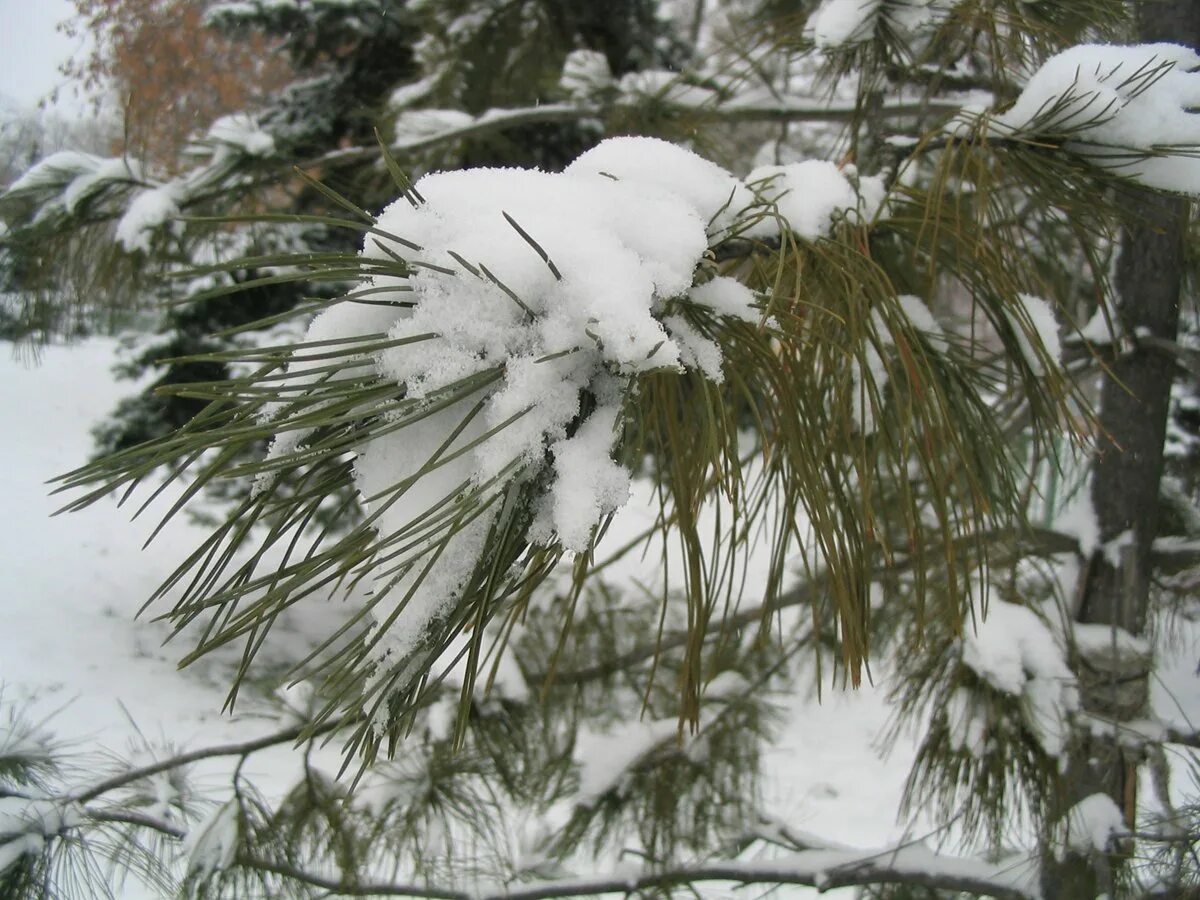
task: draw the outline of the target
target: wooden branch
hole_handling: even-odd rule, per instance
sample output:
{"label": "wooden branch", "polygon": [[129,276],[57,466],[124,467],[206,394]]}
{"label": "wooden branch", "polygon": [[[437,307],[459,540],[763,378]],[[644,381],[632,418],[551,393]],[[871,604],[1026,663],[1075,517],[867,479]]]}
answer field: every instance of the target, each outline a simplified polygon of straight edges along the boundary
{"label": "wooden branch", "polygon": [[[429,900],[538,900],[599,895],[723,880],[741,885],[800,885],[820,890],[885,883],[961,892],[1010,900],[1036,900],[1036,863],[1028,857],[997,864],[937,853],[916,842],[876,851],[840,847],[788,834],[793,843],[817,846],[770,860],[732,860],[701,862],[654,869],[639,867],[591,877],[572,878],[515,886],[499,892],[479,893],[441,887],[329,877],[279,860],[263,858],[243,849],[236,857],[236,865],[275,875],[345,896],[379,896],[425,898]],[[125,823],[150,829],[177,840],[187,833],[177,826],[136,812],[87,809],[88,818],[94,821]]]}
{"label": "wooden branch", "polygon": [[771,860],[707,862],[655,870],[633,870],[608,876],[549,882],[476,897],[476,900],[547,900],[551,898],[591,896],[608,893],[629,893],[637,890],[714,881],[732,882],[741,885],[760,884],[809,886],[823,891],[841,887],[886,884],[911,885],[1016,900],[1029,900],[1037,896],[1036,878],[1015,870],[1024,866],[1033,872],[1037,865],[1029,859],[1013,866],[992,866],[979,861],[939,855],[918,844],[874,852],[827,850],[808,850]]}
{"label": "wooden branch", "polygon": [[1173,743],[1193,748],[1200,749],[1200,733],[1193,731],[1186,732],[1174,727],[1167,727],[1163,741],[1167,743]]}
{"label": "wooden branch", "polygon": [[246,756],[263,749],[282,744],[309,740],[330,733],[350,723],[348,719],[338,718],[315,728],[307,724],[301,724],[244,742],[208,747],[184,753],[134,769],[127,770],[63,798],[67,801],[84,804],[96,799],[106,793],[150,776],[175,769],[202,760],[227,756]]}
{"label": "wooden branch", "polygon": [[[448,127],[431,135],[393,142],[388,149],[396,156],[419,152],[454,141],[482,137],[524,125],[569,122],[600,118],[619,110],[632,110],[654,100],[641,97],[608,105],[589,103],[558,103],[508,109],[491,109],[467,123]],[[785,97],[776,102],[743,102],[736,99],[704,105],[693,105],[659,101],[654,108],[658,111],[709,123],[780,122],[845,122],[859,113],[855,103],[836,103],[809,98]],[[933,100],[922,102],[899,102],[883,106],[878,115],[890,119],[915,117],[930,113],[950,113],[962,108],[960,103]],[[335,150],[309,160],[305,167],[337,166],[379,157],[379,148],[362,146]]]}
{"label": "wooden branch", "polygon": [[592,877],[570,878],[510,887],[496,892],[470,892],[441,887],[332,878],[293,866],[240,853],[237,863],[327,890],[339,896],[375,896],[429,898],[433,900],[539,900],[630,893],[641,890],[711,882],[730,882],[740,885],[792,885],[813,887],[821,891],[842,887],[887,884],[908,885],[1013,900],[1036,900],[1036,862],[1029,858],[998,864],[934,853],[920,844],[875,851],[810,849],[771,860],[701,862],[655,869],[635,867]]}
{"label": "wooden branch", "polygon": [[1183,536],[1158,537],[1151,546],[1151,558],[1155,575],[1174,575],[1200,566],[1200,539]]}

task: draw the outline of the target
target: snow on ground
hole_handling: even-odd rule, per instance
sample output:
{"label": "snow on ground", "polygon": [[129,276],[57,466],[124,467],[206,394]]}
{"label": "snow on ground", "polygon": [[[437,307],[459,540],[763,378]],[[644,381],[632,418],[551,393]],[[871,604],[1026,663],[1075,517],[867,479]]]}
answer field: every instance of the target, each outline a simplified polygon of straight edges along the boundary
{"label": "snow on ground", "polygon": [[[0,520],[0,677],[6,701],[30,701],[35,715],[55,713],[48,727],[83,749],[127,750],[140,732],[155,743],[167,742],[190,749],[271,731],[278,725],[262,717],[220,715],[227,672],[216,665],[177,670],[174,661],[187,644],[161,645],[167,630],[160,623],[132,619],[139,606],[204,532],[183,518],[173,521],[145,552],[140,547],[155,520],[129,522],[127,511],[106,500],[82,512],[51,517],[61,500],[48,496],[47,480],[83,462],[91,451],[90,430],[132,386],[110,376],[118,345],[111,339],[92,339],[74,347],[47,347],[36,362],[10,351],[0,357],[0,478],[6,513]],[[881,689],[868,687],[850,696],[827,690],[820,706],[812,696],[780,697],[792,723],[779,745],[769,751],[768,805],[771,811],[799,827],[835,841],[876,847],[905,833],[892,819],[912,748],[902,746],[885,762],[875,750],[875,740],[888,714]],[[267,756],[255,761],[248,774],[269,791],[286,783],[275,758]]]}
{"label": "snow on ground", "polygon": [[[35,716],[54,714],[48,727],[83,750],[128,751],[141,734],[153,742],[191,749],[273,731],[279,724],[245,703],[236,718],[220,714],[229,670],[221,660],[179,671],[173,662],[188,644],[162,645],[166,626],[133,616],[146,597],[205,532],[182,517],[171,523],[145,552],[140,548],[155,519],[130,523],[127,511],[106,500],[83,512],[50,517],[61,501],[48,495],[47,480],[83,462],[91,451],[90,430],[132,386],[110,376],[118,344],[110,339],[94,339],[72,347],[47,347],[36,362],[11,351],[0,356],[0,493],[7,514],[0,518],[0,673],[4,701],[29,702]],[[867,847],[925,834],[927,824],[909,827],[893,819],[915,745],[910,737],[893,743],[884,757],[878,739],[887,720],[886,673],[876,669],[877,683],[848,694],[826,686],[820,704],[812,691],[777,698],[788,724],[779,743],[767,751],[766,805],[769,812],[793,827],[831,841]],[[1162,717],[1185,729],[1200,721],[1200,683],[1195,674],[1198,640],[1183,627],[1160,667],[1154,702]],[[247,774],[269,793],[289,784],[292,770],[281,753],[254,758]],[[621,528],[631,534],[653,520],[645,510],[630,510]],[[630,559],[607,574],[631,577],[640,567]],[[812,896],[810,890],[788,889],[780,896]],[[219,768],[207,774],[206,782],[218,787]],[[624,535],[613,535],[610,547],[624,543]],[[131,886],[125,896],[140,897]]]}
{"label": "snow on ground", "polygon": [[[236,718],[221,714],[230,669],[219,663],[178,670],[174,661],[188,648],[185,642],[163,646],[166,626],[145,619],[133,621],[138,608],[205,532],[182,517],[171,523],[145,552],[140,547],[157,520],[129,522],[129,512],[106,500],[82,512],[51,517],[64,498],[49,496],[48,480],[86,461],[92,449],[89,431],[132,388],[129,382],[115,383],[110,370],[116,361],[116,341],[95,339],[73,347],[48,346],[31,362],[29,351],[0,353],[0,483],[5,513],[0,519],[0,699],[19,705],[31,719],[49,718],[45,727],[75,752],[116,755],[148,763],[147,752],[165,755],[164,748],[191,749],[255,737],[284,727],[259,704],[245,703]],[[298,770],[287,749],[255,754],[244,771],[269,796],[291,784]],[[218,761],[192,771],[197,784],[217,801],[229,795],[227,765]],[[120,894],[128,900],[151,896],[131,881]],[[333,750],[318,761],[332,767],[338,758]]]}
{"label": "snow on ground", "polygon": [[66,705],[54,722],[61,731],[98,740],[119,740],[130,731],[126,714],[151,734],[163,722],[182,740],[220,726],[212,708],[219,705],[221,689],[196,675],[176,672],[171,649],[160,647],[165,631],[149,623],[130,624],[130,617],[198,534],[183,522],[166,530],[148,553],[139,552],[150,522],[129,526],[128,514],[107,501],[83,512],[50,518],[64,498],[48,496],[47,480],[87,460],[90,449],[89,429],[129,387],[114,383],[109,370],[115,360],[113,341],[90,341],[75,348],[49,347],[32,363],[27,354],[3,356],[0,389],[0,415],[6,439],[0,443],[0,486],[8,512],[0,521],[0,673],[8,700],[37,695],[38,711]]}
{"label": "snow on ground", "polygon": [[894,819],[915,747],[910,737],[901,739],[886,752],[880,737],[891,711],[887,703],[885,684],[864,684],[857,692],[825,687],[819,704],[813,691],[783,700],[789,725],[778,744],[767,751],[767,805],[772,815],[799,830],[832,842],[865,847],[878,846],[920,836],[929,830],[925,822],[912,828]]}

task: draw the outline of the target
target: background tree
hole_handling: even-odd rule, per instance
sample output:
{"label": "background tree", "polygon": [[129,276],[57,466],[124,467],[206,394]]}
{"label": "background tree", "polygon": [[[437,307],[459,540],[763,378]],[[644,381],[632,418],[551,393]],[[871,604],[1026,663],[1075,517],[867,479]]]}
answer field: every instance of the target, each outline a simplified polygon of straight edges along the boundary
{"label": "background tree", "polygon": [[204,24],[209,3],[180,0],[164,3],[147,0],[77,0],[75,17],[62,25],[71,37],[86,33],[92,40],[92,49],[86,57],[68,61],[64,72],[86,91],[115,97],[123,116],[124,135],[113,149],[135,156],[171,173],[185,162],[184,150],[220,116],[262,106],[274,93],[295,79],[277,45],[261,32],[247,33],[233,40]]}
{"label": "background tree", "polygon": [[[1131,191],[1125,200],[1125,219],[1116,271],[1117,313],[1126,331],[1148,338],[1152,345],[1115,359],[1103,378],[1100,400],[1100,439],[1090,484],[1103,549],[1090,557],[1082,574],[1075,617],[1084,627],[1100,625],[1113,636],[1110,645],[1099,652],[1083,650],[1076,655],[1083,710],[1120,728],[1149,714],[1150,657],[1122,646],[1129,636],[1143,636],[1152,617],[1153,545],[1162,532],[1160,498],[1169,403],[1177,365],[1169,350],[1177,347],[1185,278],[1189,214],[1188,200],[1144,191]],[[1073,756],[1067,778],[1071,800],[1077,802],[1100,791],[1108,795],[1123,811],[1128,828],[1137,828],[1137,772],[1145,751],[1111,735],[1083,738]],[[1145,41],[1176,41],[1200,48],[1200,10],[1188,3],[1139,3],[1136,7],[1136,36]],[[1111,876],[1087,859],[1078,859],[1051,872],[1046,891],[1081,895],[1112,889]]]}

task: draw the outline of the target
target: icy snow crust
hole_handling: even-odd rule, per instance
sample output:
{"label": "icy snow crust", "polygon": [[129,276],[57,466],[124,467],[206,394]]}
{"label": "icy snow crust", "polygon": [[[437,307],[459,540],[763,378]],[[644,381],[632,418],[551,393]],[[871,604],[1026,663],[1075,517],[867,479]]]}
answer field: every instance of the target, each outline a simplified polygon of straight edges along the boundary
{"label": "icy snow crust", "polygon": [[[696,283],[697,268],[710,245],[735,228],[748,209],[769,201],[720,167],[664,140],[626,137],[603,141],[558,175],[523,169],[479,169],[431,174],[417,182],[415,195],[385,208],[364,248],[365,258],[412,263],[407,278],[377,275],[369,283],[374,301],[395,300],[402,307],[340,303],[313,321],[308,340],[333,340],[385,333],[390,340],[414,340],[373,353],[371,360],[381,378],[404,386],[407,397],[429,402],[428,415],[360,446],[355,463],[356,482],[383,540],[433,516],[451,516],[455,503],[473,491],[480,501],[446,540],[437,534],[413,557],[415,564],[376,599],[372,614],[386,632],[378,646],[388,669],[409,659],[430,625],[448,614],[480,563],[507,489],[539,479],[528,540],[578,553],[587,550],[598,522],[628,501],[630,475],[612,456],[623,427],[623,402],[636,375],[655,370],[694,370],[717,383],[723,378],[721,349],[681,315],[668,314],[666,303],[676,298],[730,320],[759,321],[754,292],[723,276]],[[856,209],[860,198],[836,168],[781,168],[777,181],[803,180],[817,209],[807,210],[802,195],[788,198],[802,237],[818,238],[836,215]],[[302,433],[284,432],[271,452],[285,454],[303,442]],[[469,378],[492,379],[482,388],[450,402],[446,399]]]}

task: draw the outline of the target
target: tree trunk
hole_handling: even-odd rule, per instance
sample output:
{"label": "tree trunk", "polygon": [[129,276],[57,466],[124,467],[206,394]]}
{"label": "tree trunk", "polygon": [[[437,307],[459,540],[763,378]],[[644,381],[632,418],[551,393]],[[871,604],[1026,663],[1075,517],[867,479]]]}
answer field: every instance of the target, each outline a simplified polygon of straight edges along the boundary
{"label": "tree trunk", "polygon": [[[1150,552],[1158,527],[1158,500],[1169,397],[1174,375],[1172,361],[1161,352],[1141,351],[1118,360],[1103,380],[1100,404],[1101,428],[1091,487],[1102,542],[1109,548],[1098,550],[1083,571],[1076,620],[1081,624],[1110,626],[1139,636],[1146,623],[1151,575]],[[1188,201],[1141,189],[1129,191],[1116,277],[1119,317],[1126,331],[1174,341],[1177,333]],[[1148,713],[1150,661],[1116,653],[1112,652],[1075,660],[1083,710],[1101,719],[1120,723],[1143,717]],[[1123,811],[1129,826],[1134,826],[1138,760],[1120,749],[1114,737],[1081,733],[1069,759],[1065,779],[1064,810],[1093,793],[1107,793]],[[1119,854],[1099,861],[1072,854],[1060,862],[1047,860],[1043,887],[1046,897],[1088,900],[1113,889],[1114,866],[1122,865]],[[1200,48],[1200,4],[1195,0],[1144,0],[1136,6],[1138,38],[1145,42],[1164,40]]]}

